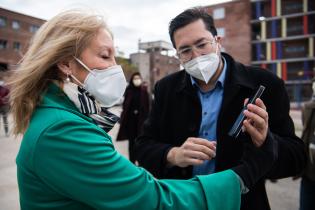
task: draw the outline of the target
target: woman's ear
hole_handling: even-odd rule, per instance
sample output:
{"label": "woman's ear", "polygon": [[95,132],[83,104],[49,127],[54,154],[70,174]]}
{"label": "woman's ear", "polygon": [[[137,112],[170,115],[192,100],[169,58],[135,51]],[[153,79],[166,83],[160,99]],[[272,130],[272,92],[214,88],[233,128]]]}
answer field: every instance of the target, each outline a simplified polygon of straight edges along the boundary
{"label": "woman's ear", "polygon": [[71,67],[72,65],[70,64],[71,60],[69,59],[65,60],[63,60],[57,63],[57,67],[58,67],[60,71],[66,75],[67,75],[71,74],[72,70]]}

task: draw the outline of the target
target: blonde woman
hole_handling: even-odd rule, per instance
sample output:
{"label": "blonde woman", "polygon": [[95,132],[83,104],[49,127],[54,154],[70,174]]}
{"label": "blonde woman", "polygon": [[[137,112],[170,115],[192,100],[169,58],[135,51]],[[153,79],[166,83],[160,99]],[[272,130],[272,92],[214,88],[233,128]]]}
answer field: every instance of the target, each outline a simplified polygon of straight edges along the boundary
{"label": "blonde woman", "polygon": [[[239,209],[242,180],[245,176],[240,178],[232,169],[216,174],[196,177],[190,180],[158,180],[145,170],[134,165],[116,151],[107,132],[117,120],[103,107],[109,107],[116,103],[123,94],[126,86],[125,78],[121,67],[117,65],[114,56],[114,48],[112,36],[101,16],[74,10],[61,13],[45,23],[36,34],[18,69],[13,76],[11,82],[11,103],[15,126],[14,133],[23,135],[22,143],[16,160],[18,181],[20,194],[21,210],[54,209],[78,210],[83,209],[141,209],[145,210],[156,209]],[[249,164],[239,165],[245,171],[250,170]],[[270,154],[269,150],[260,150],[264,153]]]}

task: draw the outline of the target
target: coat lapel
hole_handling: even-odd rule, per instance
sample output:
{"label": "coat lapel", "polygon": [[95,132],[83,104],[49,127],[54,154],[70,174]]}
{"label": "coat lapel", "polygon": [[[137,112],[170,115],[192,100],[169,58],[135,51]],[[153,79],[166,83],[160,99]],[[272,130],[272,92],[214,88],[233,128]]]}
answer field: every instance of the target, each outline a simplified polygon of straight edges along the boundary
{"label": "coat lapel", "polygon": [[222,127],[229,129],[231,123],[233,123],[234,119],[241,109],[243,101],[246,97],[246,95],[250,95],[256,88],[252,80],[248,77],[246,68],[241,64],[234,61],[232,57],[224,53],[222,54],[226,60],[227,65],[227,69],[226,76],[224,83],[224,90],[222,103],[218,119],[217,129],[218,133],[222,133]]}
{"label": "coat lapel", "polygon": [[182,74],[183,74],[181,80],[179,84],[176,88],[176,92],[182,94],[184,94],[188,96],[192,99],[195,104],[200,104],[199,97],[198,99],[197,91],[196,87],[193,86],[191,80],[190,76],[185,70],[181,70],[183,71]]}

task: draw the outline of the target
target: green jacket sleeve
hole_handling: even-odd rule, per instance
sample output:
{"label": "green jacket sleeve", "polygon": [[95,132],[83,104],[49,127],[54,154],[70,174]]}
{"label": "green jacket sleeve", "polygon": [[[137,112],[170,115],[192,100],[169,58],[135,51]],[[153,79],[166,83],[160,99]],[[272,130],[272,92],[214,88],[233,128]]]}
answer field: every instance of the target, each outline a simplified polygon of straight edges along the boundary
{"label": "green jacket sleeve", "polygon": [[188,180],[157,180],[147,171],[134,165],[116,151],[111,141],[109,136],[97,127],[84,121],[63,120],[55,123],[44,131],[39,138],[34,152],[33,161],[35,172],[39,177],[49,188],[66,197],[86,204],[96,209],[141,209],[145,210],[156,209],[170,209],[174,210],[195,209],[240,209],[240,185],[237,176],[230,170],[211,175],[201,176]]}

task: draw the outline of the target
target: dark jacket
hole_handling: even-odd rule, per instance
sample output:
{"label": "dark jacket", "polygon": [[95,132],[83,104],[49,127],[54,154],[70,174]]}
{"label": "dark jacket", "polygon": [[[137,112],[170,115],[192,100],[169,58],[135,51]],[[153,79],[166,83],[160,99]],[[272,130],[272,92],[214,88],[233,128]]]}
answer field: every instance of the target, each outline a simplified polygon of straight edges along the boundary
{"label": "dark jacket", "polygon": [[120,128],[117,137],[117,141],[126,140],[134,141],[134,140],[139,134],[143,124],[148,115],[149,111],[149,96],[147,91],[144,86],[138,87],[131,86],[129,85],[125,93],[125,97],[122,108],[123,108],[120,121]]}
{"label": "dark jacket", "polygon": [[0,85],[0,112],[1,114],[5,114],[6,115],[9,111],[10,106],[9,105],[9,93],[10,93],[9,89],[5,86],[4,85]]}
{"label": "dark jacket", "polygon": [[[266,89],[262,97],[267,109],[269,116],[269,128],[279,145],[279,158],[268,177],[274,179],[292,176],[300,173],[305,165],[306,157],[303,142],[295,134],[294,125],[292,120],[289,115],[289,100],[284,85],[283,81],[270,72],[254,67],[248,67],[236,62],[228,54],[222,53],[227,62],[227,68],[222,105],[218,118],[217,131],[216,170],[218,172],[236,166],[240,162],[242,155],[242,139],[236,140],[226,135],[243,107],[244,99],[250,97],[259,85],[264,85]],[[149,118],[145,123],[142,135],[137,139],[136,146],[136,151],[140,165],[147,169],[154,175],[159,178],[180,178],[184,179],[192,177],[192,167],[181,168],[177,167],[167,168],[166,163],[166,156],[168,152],[172,147],[182,145],[188,137],[197,137],[201,121],[201,105],[197,94],[197,90],[191,84],[190,76],[184,71],[180,71],[166,77],[158,82],[155,87],[155,98]],[[249,193],[243,196],[242,201],[242,209],[270,209],[264,185],[264,180],[261,180]],[[249,138],[249,136],[243,135],[242,138]]]}
{"label": "dark jacket", "polygon": [[314,148],[310,147],[310,144],[314,144],[311,146],[314,146],[315,142],[315,100],[313,100],[308,102],[303,106],[302,115],[303,128],[302,139],[304,141],[307,154],[308,158],[307,163],[307,165],[303,174],[305,176],[309,179],[313,181],[315,181],[315,162],[314,164],[315,158],[315,152]]}
{"label": "dark jacket", "polygon": [[8,98],[9,100],[9,92],[10,92],[8,88],[3,85],[0,85],[0,106],[4,106],[8,105],[9,101]]}

